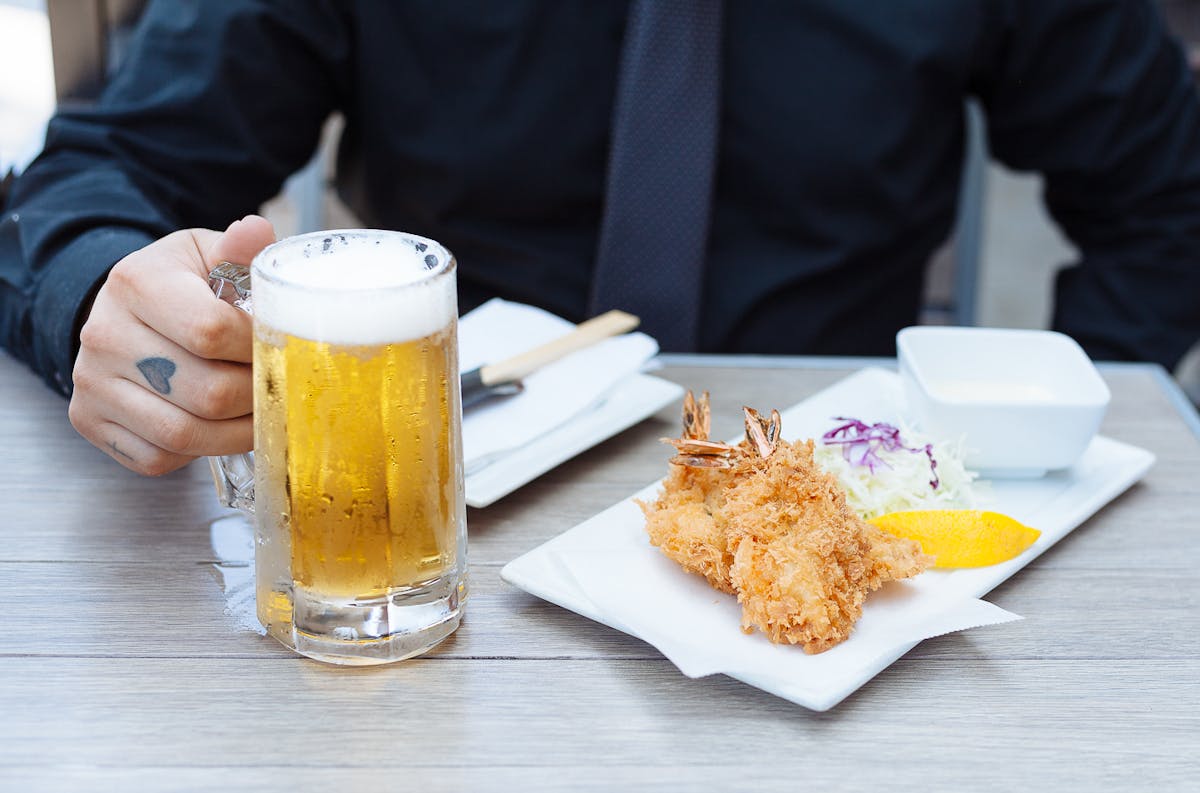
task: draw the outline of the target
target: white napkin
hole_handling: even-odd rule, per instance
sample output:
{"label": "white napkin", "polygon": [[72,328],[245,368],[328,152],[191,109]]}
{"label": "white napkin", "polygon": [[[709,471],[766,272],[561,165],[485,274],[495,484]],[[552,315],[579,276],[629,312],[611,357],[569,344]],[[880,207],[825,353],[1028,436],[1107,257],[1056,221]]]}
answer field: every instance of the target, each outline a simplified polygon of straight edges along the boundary
{"label": "white napkin", "polygon": [[647,542],[617,550],[558,550],[555,555],[605,622],[652,644],[690,678],[722,673],[744,680],[800,682],[808,689],[836,692],[840,681],[878,664],[881,657],[894,657],[922,639],[965,629],[1013,621],[1022,617],[976,598],[955,593],[946,584],[947,572],[931,571],[911,580],[892,582],[868,596],[863,612],[849,639],[824,653],[808,656],[798,647],[771,643],[762,633],[745,634],[740,630],[741,608],[733,596],[713,590],[703,578],[687,573]]}
{"label": "white napkin", "polygon": [[236,629],[265,635],[266,631],[257,618],[255,596],[254,545],[254,528],[248,516],[240,511],[217,520],[210,527],[210,541],[217,561],[213,566],[223,590],[225,601],[224,613],[230,618]]}
{"label": "white napkin", "polygon": [[[464,463],[468,474],[475,473],[502,458],[505,454],[551,432],[579,414],[598,403],[622,381],[638,372],[659,350],[656,341],[643,333],[633,333],[604,340],[552,363],[523,378],[525,389],[521,394],[494,400],[468,409],[463,420]],[[573,324],[541,309],[495,298],[463,316],[459,322],[460,364],[462,372],[503,360],[563,336],[575,328]]]}

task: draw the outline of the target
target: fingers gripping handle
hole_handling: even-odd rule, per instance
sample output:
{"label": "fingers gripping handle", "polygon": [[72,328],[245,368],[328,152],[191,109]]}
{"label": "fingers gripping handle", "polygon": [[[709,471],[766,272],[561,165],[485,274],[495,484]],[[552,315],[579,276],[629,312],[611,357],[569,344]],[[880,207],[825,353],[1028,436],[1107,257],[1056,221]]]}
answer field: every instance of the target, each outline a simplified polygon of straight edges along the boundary
{"label": "fingers gripping handle", "polygon": [[[246,453],[209,458],[219,501],[224,506],[236,508],[249,513],[254,513],[254,452]],[[209,273],[209,285],[216,297],[252,315],[251,275],[248,267],[227,262],[222,262]]]}
{"label": "fingers gripping handle", "polygon": [[223,261],[209,273],[208,279],[210,287],[218,298],[252,314],[251,293],[251,275],[248,267]]}

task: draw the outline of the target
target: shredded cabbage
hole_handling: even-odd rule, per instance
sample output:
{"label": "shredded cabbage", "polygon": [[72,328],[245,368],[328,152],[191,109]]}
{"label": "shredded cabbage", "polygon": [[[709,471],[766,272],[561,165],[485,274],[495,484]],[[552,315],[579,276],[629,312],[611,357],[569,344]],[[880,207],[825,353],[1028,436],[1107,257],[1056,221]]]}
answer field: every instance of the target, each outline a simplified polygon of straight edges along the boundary
{"label": "shredded cabbage", "polygon": [[818,464],[837,477],[847,494],[847,503],[866,520],[891,512],[918,509],[972,509],[978,506],[974,483],[979,474],[966,469],[963,463],[962,442],[934,441],[903,425],[899,428],[883,423],[867,424],[858,420],[838,417],[841,424],[828,432],[815,445],[815,458]]}

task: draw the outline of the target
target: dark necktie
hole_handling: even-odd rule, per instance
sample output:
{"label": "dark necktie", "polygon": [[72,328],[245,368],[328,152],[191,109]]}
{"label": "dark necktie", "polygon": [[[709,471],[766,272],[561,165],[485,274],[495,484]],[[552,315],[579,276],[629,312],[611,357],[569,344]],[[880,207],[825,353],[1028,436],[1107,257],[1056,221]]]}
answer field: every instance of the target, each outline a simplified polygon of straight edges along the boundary
{"label": "dark necktie", "polygon": [[641,316],[644,330],[656,338],[665,351],[691,351],[696,349],[711,204],[719,108],[722,0],[632,0],[623,44],[614,109],[605,203],[589,307],[592,314],[616,307]]}

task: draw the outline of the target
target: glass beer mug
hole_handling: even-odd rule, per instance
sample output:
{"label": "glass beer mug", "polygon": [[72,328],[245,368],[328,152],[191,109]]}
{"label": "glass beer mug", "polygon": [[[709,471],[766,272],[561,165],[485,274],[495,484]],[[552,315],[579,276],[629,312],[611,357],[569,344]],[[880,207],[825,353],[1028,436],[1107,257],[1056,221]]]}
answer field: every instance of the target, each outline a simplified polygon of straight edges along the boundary
{"label": "glass beer mug", "polygon": [[451,634],[460,622],[466,594],[466,531],[457,340],[456,260],[435,241],[399,232],[350,230],[307,234],[283,240],[263,249],[248,269],[224,262],[209,275],[216,295],[254,314],[254,453],[210,459],[220,500],[254,515],[257,615],[270,635],[304,655],[326,662],[355,665],[386,663],[421,654]]}

